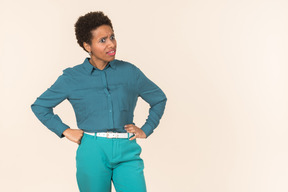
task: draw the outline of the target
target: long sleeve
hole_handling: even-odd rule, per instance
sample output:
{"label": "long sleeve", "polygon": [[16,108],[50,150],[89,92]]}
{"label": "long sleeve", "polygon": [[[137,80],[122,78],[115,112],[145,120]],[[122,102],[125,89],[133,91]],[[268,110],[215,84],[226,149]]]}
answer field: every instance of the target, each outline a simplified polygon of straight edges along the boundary
{"label": "long sleeve", "polygon": [[68,97],[68,93],[67,78],[65,74],[65,73],[61,74],[54,83],[54,84],[38,97],[37,98],[35,102],[31,105],[31,108],[33,112],[40,121],[49,129],[56,134],[61,138],[65,136],[62,134],[69,126],[62,122],[62,121],[58,115],[53,113],[53,108],[59,104]]}
{"label": "long sleeve", "polygon": [[145,75],[138,67],[136,67],[137,81],[136,79],[138,93],[140,97],[150,105],[148,118],[147,118],[145,123],[141,128],[145,133],[147,137],[147,138],[152,134],[154,130],[159,124],[161,118],[164,112],[167,100],[167,98],[163,91],[153,82],[148,78]]}

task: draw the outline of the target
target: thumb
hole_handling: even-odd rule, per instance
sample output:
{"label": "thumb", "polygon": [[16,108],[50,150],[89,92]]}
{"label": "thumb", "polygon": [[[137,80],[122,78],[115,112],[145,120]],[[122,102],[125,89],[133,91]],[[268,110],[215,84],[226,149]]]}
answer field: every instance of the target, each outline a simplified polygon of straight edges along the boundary
{"label": "thumb", "polygon": [[132,140],[136,139],[136,135],[132,137],[128,140]]}

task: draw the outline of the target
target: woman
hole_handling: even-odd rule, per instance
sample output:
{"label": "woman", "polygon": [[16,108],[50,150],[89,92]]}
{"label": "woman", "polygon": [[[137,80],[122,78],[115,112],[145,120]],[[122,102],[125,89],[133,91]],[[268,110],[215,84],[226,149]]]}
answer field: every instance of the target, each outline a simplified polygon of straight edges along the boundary
{"label": "woman", "polygon": [[[149,137],[157,126],[164,112],[167,99],[165,94],[157,85],[147,78],[141,70],[133,64],[125,61],[115,59],[117,45],[112,24],[108,17],[100,12],[90,12],[83,16],[79,17],[75,25],[75,32],[78,44],[87,52],[89,53],[90,57],[86,57],[83,63],[64,69],[62,74],[58,78],[45,92],[41,94],[31,106],[33,112],[42,123],[61,138],[65,137],[73,142],[78,143],[78,147],[76,153],[76,165],[77,171],[76,175],[78,187],[81,192],[95,191],[96,192],[111,192],[111,180],[115,187],[116,191],[129,192],[143,192],[147,190],[146,187],[144,173],[144,163],[140,156],[142,150],[141,146],[137,143],[136,138],[145,138]],[[58,115],[53,113],[53,108],[66,99],[72,104],[76,117],[78,129],[73,129],[63,122]],[[133,115],[137,100],[139,96],[150,105],[149,114],[144,125],[140,129],[133,121]]]}

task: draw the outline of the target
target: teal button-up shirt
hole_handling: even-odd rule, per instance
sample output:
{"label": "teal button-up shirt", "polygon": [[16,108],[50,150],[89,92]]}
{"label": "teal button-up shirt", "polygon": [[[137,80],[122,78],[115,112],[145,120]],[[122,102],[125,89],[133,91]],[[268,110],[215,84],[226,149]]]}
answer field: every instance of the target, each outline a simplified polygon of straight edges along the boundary
{"label": "teal button-up shirt", "polygon": [[41,94],[31,106],[32,110],[36,116],[45,126],[56,134],[61,138],[64,137],[63,133],[69,126],[62,122],[61,118],[53,112],[53,108],[66,99],[70,102],[74,110],[78,128],[86,132],[105,132],[109,131],[116,132],[127,132],[123,126],[127,124],[133,124],[134,110],[139,96],[150,105],[149,114],[144,125],[140,127],[148,137],[158,125],[165,109],[167,98],[163,91],[153,82],[145,76],[141,70],[133,64],[125,61],[115,59],[107,64],[103,70],[94,67],[89,61],[90,57],[87,57],[82,64],[64,69],[62,73],[57,79],[45,92]]}

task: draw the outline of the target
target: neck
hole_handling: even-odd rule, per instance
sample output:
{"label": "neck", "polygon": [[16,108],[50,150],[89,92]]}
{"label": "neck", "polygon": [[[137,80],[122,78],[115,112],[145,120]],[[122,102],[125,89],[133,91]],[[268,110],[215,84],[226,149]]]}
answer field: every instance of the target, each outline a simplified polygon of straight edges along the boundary
{"label": "neck", "polygon": [[90,63],[95,67],[101,70],[103,70],[108,63],[108,62],[103,61],[99,61],[99,60],[93,57],[92,56],[89,60]]}

